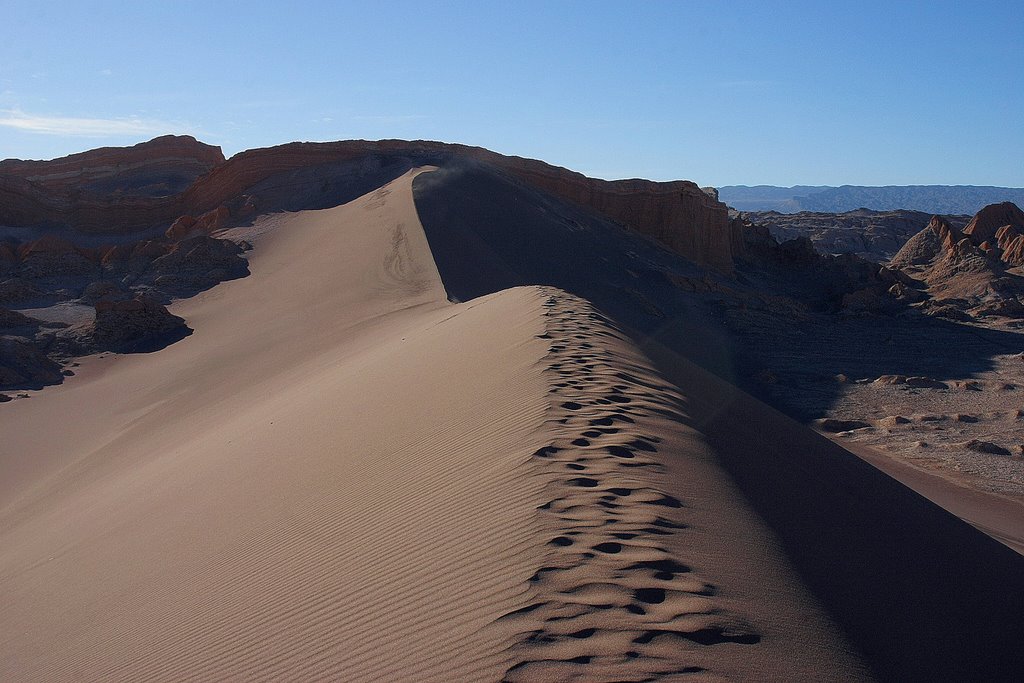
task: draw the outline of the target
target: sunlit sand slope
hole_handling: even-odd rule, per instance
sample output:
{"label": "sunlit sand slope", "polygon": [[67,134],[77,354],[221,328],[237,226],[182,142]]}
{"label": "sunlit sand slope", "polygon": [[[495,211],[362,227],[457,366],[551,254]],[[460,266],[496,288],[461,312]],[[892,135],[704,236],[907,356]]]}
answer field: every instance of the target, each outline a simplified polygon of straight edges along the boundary
{"label": "sunlit sand slope", "polygon": [[0,525],[0,680],[140,680],[305,679],[362,680],[499,679],[515,636],[494,619],[519,607],[543,547],[536,539],[537,486],[521,469],[537,446],[548,399],[538,363],[545,351],[538,293],[520,289],[461,306],[448,305],[416,220],[406,177],[350,206],[284,217],[253,260],[253,275],[179,307],[197,333],[160,354],[91,361],[79,379],[11,406],[2,413],[4,493]]}

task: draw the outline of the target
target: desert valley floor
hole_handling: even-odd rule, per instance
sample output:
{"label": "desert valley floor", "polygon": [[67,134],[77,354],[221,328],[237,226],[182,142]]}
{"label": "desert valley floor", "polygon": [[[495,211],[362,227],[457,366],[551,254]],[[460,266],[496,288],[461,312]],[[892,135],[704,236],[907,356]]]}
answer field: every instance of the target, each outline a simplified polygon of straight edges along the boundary
{"label": "desert valley floor", "polygon": [[423,166],[337,208],[266,214],[238,232],[253,242],[248,275],[172,305],[194,333],[156,353],[83,358],[75,378],[0,407],[0,680],[699,681],[1012,680],[1024,670],[1024,557],[891,479],[844,448],[777,412],[579,296],[546,283],[485,288],[469,299],[454,292],[458,266],[444,265],[428,229],[429,198],[413,191],[434,169]]}

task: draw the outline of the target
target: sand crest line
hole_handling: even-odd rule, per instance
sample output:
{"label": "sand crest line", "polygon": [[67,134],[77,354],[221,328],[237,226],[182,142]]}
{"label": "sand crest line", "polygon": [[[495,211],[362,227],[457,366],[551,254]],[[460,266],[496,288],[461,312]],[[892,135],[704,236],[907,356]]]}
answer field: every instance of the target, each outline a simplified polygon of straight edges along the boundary
{"label": "sand crest line", "polygon": [[694,650],[722,643],[757,645],[762,636],[745,618],[728,610],[715,599],[717,589],[663,543],[664,537],[686,533],[686,502],[663,492],[659,479],[664,469],[651,415],[672,418],[681,401],[611,323],[589,303],[555,288],[542,287],[545,333],[540,336],[550,343],[543,372],[548,381],[551,407],[545,430],[556,438],[533,454],[532,463],[544,479],[544,502],[537,510],[547,547],[543,563],[530,579],[530,604],[501,618],[520,627],[522,638],[511,650],[512,662],[505,674],[504,681],[589,679],[642,681],[658,675],[707,673],[707,657],[694,656]]}

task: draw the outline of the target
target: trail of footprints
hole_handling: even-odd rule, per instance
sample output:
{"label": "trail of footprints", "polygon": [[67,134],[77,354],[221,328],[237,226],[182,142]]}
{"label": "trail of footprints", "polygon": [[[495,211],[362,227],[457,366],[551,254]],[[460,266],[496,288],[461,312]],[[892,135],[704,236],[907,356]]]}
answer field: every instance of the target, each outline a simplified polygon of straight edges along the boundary
{"label": "trail of footprints", "polygon": [[700,650],[723,643],[756,644],[761,638],[748,624],[716,606],[715,587],[664,546],[665,537],[686,533],[685,503],[659,490],[659,438],[644,428],[656,416],[675,418],[679,412],[671,388],[643,378],[654,375],[636,359],[627,357],[607,340],[624,338],[607,319],[585,301],[555,289],[545,288],[547,356],[553,420],[561,437],[534,453],[533,464],[548,481],[539,514],[550,535],[545,564],[530,578],[533,601],[526,607],[503,617],[522,629],[523,639],[513,650],[513,662],[503,677],[508,682],[562,680],[637,681],[670,678],[715,678]]}

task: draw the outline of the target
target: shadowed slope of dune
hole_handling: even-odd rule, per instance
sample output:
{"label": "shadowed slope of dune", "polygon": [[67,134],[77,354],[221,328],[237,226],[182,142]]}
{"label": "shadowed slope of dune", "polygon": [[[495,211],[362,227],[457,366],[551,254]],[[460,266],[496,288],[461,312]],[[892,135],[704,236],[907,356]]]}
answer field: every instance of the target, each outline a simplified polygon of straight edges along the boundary
{"label": "shadowed slope of dune", "polygon": [[[672,382],[688,409],[678,419],[693,429],[780,542],[789,562],[772,555],[770,561],[790,565],[880,678],[891,680],[1015,680],[1024,668],[1024,593],[1017,585],[1024,574],[1024,558],[921,497],[838,446],[767,407],[691,361],[728,376],[728,345],[717,343],[713,329],[696,305],[680,301],[680,293],[662,288],[656,268],[637,268],[644,241],[595,218],[585,219],[550,197],[538,199],[530,189],[487,169],[461,170],[420,176],[415,185],[418,211],[448,293],[463,299],[519,284],[552,284],[585,297],[624,326]],[[468,255],[475,265],[468,269],[461,260]],[[646,264],[654,264],[658,257],[645,255]],[[617,241],[617,250],[604,248]]]}
{"label": "shadowed slope of dune", "polygon": [[725,281],[673,253],[658,243],[599,216],[537,190],[492,167],[464,161],[417,177],[414,186],[416,202],[434,257],[449,295],[463,301],[505,288],[526,284],[543,284],[557,287],[597,304],[619,322],[647,335],[674,334],[673,330],[685,322],[682,338],[688,355],[725,378],[733,375],[733,354],[728,336],[697,298],[680,296],[679,281],[692,288]]}

